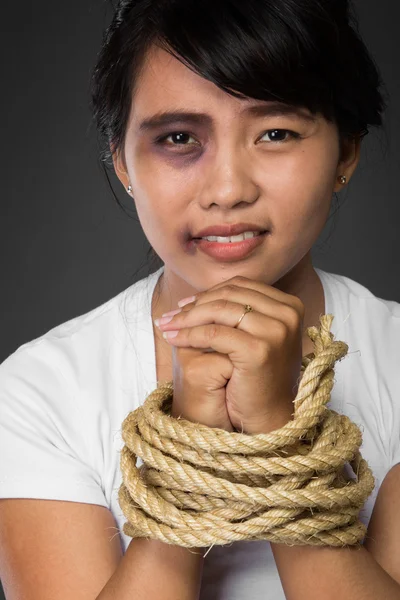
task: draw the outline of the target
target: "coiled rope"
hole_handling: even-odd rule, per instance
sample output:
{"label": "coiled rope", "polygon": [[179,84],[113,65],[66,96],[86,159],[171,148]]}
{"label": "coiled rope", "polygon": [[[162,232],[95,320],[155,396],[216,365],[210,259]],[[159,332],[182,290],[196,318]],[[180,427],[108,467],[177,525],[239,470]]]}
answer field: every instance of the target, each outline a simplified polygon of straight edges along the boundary
{"label": "coiled rope", "polygon": [[[122,425],[122,436],[125,443],[119,458],[123,481],[119,489],[119,504],[127,520],[122,528],[129,537],[148,537],[184,547],[223,545],[242,540],[252,541],[259,540],[298,545],[343,546],[357,544],[365,537],[366,527],[358,519],[359,512],[374,487],[375,482],[371,470],[359,451],[362,441],[360,429],[347,417],[327,408],[334,381],[334,365],[348,353],[348,344],[334,339],[330,329],[334,316],[329,314],[320,317],[320,327],[307,328],[307,334],[314,343],[315,352],[303,357],[299,387],[294,403],[294,417],[283,427],[266,434],[249,435],[206,426],[170,416],[173,394],[172,382],[160,384],[146,399],[142,406],[128,414]],[[135,465],[138,456],[145,463],[139,468]],[[348,464],[354,472],[349,475]]]}

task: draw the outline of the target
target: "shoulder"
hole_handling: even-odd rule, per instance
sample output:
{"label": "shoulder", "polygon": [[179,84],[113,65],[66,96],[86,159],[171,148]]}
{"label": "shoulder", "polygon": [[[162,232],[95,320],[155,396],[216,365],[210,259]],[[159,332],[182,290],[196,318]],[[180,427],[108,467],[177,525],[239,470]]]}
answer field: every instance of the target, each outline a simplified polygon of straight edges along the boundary
{"label": "shoulder", "polygon": [[384,462],[391,466],[400,462],[400,379],[398,375],[400,364],[400,303],[394,300],[382,298],[375,294],[366,286],[350,278],[338,274],[325,273],[328,292],[333,298],[330,306],[337,310],[341,321],[337,326],[335,338],[347,343],[349,347],[348,354],[338,367],[346,379],[345,390],[348,396],[348,404],[347,409],[349,416],[355,415],[369,430],[370,437],[374,439],[375,448],[381,448]]}
{"label": "shoulder", "polygon": [[[394,300],[382,298],[372,292],[368,287],[348,277],[324,272],[325,277],[324,286],[328,295],[328,306],[335,318],[332,329],[335,339],[345,342],[349,347],[347,355],[336,367],[346,379],[346,388],[350,395],[356,395],[360,404],[359,408],[367,418],[374,413],[383,427],[400,427],[400,380],[398,373],[400,362],[400,303]],[[357,401],[348,399],[353,404]]]}
{"label": "shoulder", "polygon": [[[9,459],[0,463],[0,497],[29,497],[63,499],[106,504],[101,486],[105,486],[118,455],[109,449],[120,449],[120,424],[133,405],[140,402],[142,379],[137,374],[144,369],[141,353],[149,336],[148,332],[141,338],[140,320],[149,310],[148,301],[151,297],[152,281],[150,276],[138,282],[105,303],[89,312],[57,326],[40,337],[21,346],[0,365],[0,455],[7,453]],[[107,486],[107,500],[112,492]],[[139,344],[140,352],[134,351]]]}
{"label": "shoulder", "polygon": [[351,278],[340,274],[324,271],[320,269],[316,269],[319,274],[327,281],[330,288],[334,288],[340,295],[352,304],[360,304],[367,307],[368,305],[374,309],[387,317],[391,317],[400,319],[400,303],[394,300],[382,298],[372,292],[370,288]]}
{"label": "shoulder", "polygon": [[0,399],[7,389],[18,387],[21,392],[28,386],[32,392],[34,387],[53,392],[52,384],[59,389],[68,383],[70,393],[91,379],[99,378],[107,365],[113,360],[114,353],[123,352],[143,319],[143,315],[148,312],[151,294],[157,278],[158,271],[135,283],[106,302],[88,312],[56,326],[41,336],[22,345],[0,365]]}
{"label": "shoulder", "polygon": [[374,293],[369,287],[353,279],[343,275],[324,271],[317,269],[323,281],[325,289],[329,296],[329,306],[334,308],[342,322],[336,324],[339,329],[349,337],[353,344],[357,338],[364,348],[373,347],[375,351],[379,349],[383,350],[391,344],[395,350],[400,339],[400,303],[392,299],[383,298]]}

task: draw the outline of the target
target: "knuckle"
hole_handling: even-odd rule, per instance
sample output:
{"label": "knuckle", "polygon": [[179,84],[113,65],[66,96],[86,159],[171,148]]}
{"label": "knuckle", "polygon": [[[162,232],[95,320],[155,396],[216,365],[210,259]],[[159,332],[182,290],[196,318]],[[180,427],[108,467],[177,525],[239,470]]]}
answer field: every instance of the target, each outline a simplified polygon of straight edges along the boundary
{"label": "knuckle", "polygon": [[218,311],[222,311],[226,310],[227,307],[229,303],[230,302],[226,299],[219,299],[215,301],[214,301],[213,305],[216,310]]}
{"label": "knuckle", "polygon": [[285,306],[285,319],[288,324],[290,328],[297,329],[299,326],[302,320],[301,312],[300,308],[296,308],[291,306],[287,306],[286,308]]}
{"label": "knuckle", "polygon": [[298,297],[298,307],[301,318],[302,319],[304,319],[305,313],[306,312],[305,305]]}
{"label": "knuckle", "polygon": [[206,334],[208,339],[213,340],[219,333],[220,329],[219,325],[213,323],[207,326],[206,327]]}
{"label": "knuckle", "polygon": [[275,321],[274,324],[273,328],[275,337],[279,340],[286,340],[288,336],[289,332],[289,328],[288,328],[287,324],[281,321]]}
{"label": "knuckle", "polygon": [[227,297],[233,293],[236,289],[236,286],[235,286],[231,284],[228,284],[222,288],[221,291],[223,298]]}
{"label": "knuckle", "polygon": [[294,295],[295,305],[293,309],[297,314],[298,319],[304,319],[306,309],[304,304],[300,298]]}
{"label": "knuckle", "polygon": [[270,355],[270,347],[267,341],[256,338],[253,338],[252,343],[251,353],[255,356],[257,363],[262,364],[268,362]]}

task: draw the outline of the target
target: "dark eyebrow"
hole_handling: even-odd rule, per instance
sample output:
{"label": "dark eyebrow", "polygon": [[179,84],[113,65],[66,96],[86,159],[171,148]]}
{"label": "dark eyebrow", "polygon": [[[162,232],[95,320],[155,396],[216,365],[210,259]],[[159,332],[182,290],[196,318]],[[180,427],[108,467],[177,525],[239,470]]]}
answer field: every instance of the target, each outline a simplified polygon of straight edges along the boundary
{"label": "dark eyebrow", "polygon": [[[205,113],[191,112],[178,110],[172,111],[161,111],[141,121],[138,127],[139,132],[154,130],[166,125],[171,125],[184,122],[194,125],[200,125],[209,127],[213,127],[213,120],[211,116]],[[240,113],[255,117],[278,116],[292,116],[300,119],[306,122],[315,123],[318,119],[303,108],[277,102],[268,104],[254,105],[246,108]]]}

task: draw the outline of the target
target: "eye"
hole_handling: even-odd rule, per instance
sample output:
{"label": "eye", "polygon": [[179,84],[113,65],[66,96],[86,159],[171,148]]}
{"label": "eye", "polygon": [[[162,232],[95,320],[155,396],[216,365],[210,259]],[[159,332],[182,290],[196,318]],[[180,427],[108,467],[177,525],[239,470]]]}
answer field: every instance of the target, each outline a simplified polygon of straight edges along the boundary
{"label": "eye", "polygon": [[[194,139],[188,132],[177,131],[175,132],[171,132],[167,134],[156,139],[156,144],[167,146],[187,146],[192,144],[181,143],[187,141],[187,138]],[[174,138],[180,143],[176,144],[172,143],[167,143],[168,138]]]}
{"label": "eye", "polygon": [[[301,137],[300,134],[290,130],[280,129],[272,129],[265,132],[262,137],[273,134],[273,137],[272,142],[268,142],[270,143],[274,142],[272,143],[278,144],[285,143],[291,139],[298,139]],[[277,134],[278,132],[278,138],[283,134],[281,133],[285,133],[289,134],[289,138],[285,140],[277,139],[275,134]]]}

